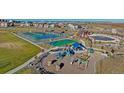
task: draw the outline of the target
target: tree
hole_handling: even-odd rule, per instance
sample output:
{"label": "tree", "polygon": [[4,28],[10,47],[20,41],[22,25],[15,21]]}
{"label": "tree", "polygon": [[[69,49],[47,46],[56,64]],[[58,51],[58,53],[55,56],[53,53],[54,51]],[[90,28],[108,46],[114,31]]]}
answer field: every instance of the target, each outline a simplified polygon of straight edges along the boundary
{"label": "tree", "polygon": [[114,54],[115,50],[113,49],[112,48],[111,53]]}

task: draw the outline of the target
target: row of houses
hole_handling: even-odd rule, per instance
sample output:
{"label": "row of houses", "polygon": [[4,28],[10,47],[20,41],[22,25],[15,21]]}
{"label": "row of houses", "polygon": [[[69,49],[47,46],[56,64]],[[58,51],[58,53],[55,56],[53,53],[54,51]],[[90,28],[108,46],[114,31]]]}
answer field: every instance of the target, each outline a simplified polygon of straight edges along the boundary
{"label": "row of houses", "polygon": [[19,23],[15,21],[11,20],[0,20],[0,27],[9,27],[14,26],[25,27],[29,27],[33,26],[31,27],[42,28],[56,28],[54,27],[62,28],[67,27],[65,28],[70,28],[71,30],[82,29],[87,29],[87,26],[86,25],[82,25],[73,23],[59,22],[19,22]]}
{"label": "row of houses", "polygon": [[14,26],[15,23],[13,22],[15,21],[9,20],[10,21],[6,20],[0,20],[0,27],[10,27]]}
{"label": "row of houses", "polygon": [[22,22],[20,25],[21,27],[26,26],[33,26],[37,28],[52,28],[56,27],[60,28],[64,28],[64,27],[72,29],[72,30],[84,28],[85,29],[88,27],[77,24],[67,23],[55,22],[57,23],[51,23],[47,22],[49,23],[37,22],[31,22],[33,23],[27,22]]}

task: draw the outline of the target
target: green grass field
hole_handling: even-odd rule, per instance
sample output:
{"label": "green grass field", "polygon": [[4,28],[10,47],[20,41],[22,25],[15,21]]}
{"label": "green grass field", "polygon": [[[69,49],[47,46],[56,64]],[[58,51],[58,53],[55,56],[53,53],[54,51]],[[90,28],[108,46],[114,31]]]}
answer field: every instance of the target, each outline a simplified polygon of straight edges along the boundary
{"label": "green grass field", "polygon": [[18,66],[22,64],[28,60],[32,57],[36,55],[39,51],[40,53],[40,49],[37,47],[31,44],[26,41],[22,40],[23,39],[18,38],[12,34],[10,33],[5,32],[1,32],[0,35],[0,73],[4,73],[12,69],[17,67]]}

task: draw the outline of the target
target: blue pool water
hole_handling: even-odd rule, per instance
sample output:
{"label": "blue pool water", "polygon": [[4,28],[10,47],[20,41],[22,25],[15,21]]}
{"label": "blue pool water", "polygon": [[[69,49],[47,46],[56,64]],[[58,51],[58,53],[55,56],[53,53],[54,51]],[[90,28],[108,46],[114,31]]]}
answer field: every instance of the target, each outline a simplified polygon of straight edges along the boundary
{"label": "blue pool water", "polygon": [[36,40],[47,39],[51,39],[61,37],[64,35],[62,34],[57,34],[53,33],[41,32],[20,32],[16,34],[20,35],[21,35],[21,36],[31,40]]}
{"label": "blue pool water", "polygon": [[103,36],[102,36],[90,36],[96,40],[98,40],[109,41],[116,40],[112,38],[111,37]]}

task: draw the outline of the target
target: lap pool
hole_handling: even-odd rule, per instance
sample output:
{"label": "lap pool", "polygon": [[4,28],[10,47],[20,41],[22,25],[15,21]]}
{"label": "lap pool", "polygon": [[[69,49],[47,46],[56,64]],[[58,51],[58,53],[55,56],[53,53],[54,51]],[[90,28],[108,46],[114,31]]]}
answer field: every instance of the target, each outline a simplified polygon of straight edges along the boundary
{"label": "lap pool", "polygon": [[26,38],[30,40],[37,40],[48,39],[52,39],[64,36],[64,34],[48,33],[49,32],[20,32],[16,33],[16,34],[21,36],[22,37]]}
{"label": "lap pool", "polygon": [[47,33],[49,32],[17,32],[16,34],[33,42],[40,45],[41,44],[48,44],[52,46],[62,46],[69,45],[77,41],[68,38],[67,39],[65,34]]}
{"label": "lap pool", "polygon": [[93,35],[89,36],[96,40],[101,41],[114,41],[116,39],[110,36],[105,35],[101,35],[97,34],[99,35]]}

